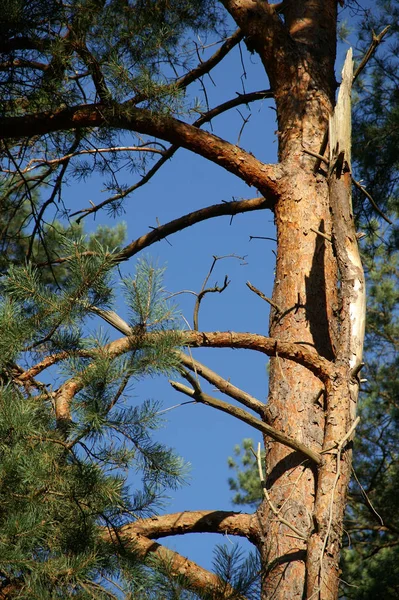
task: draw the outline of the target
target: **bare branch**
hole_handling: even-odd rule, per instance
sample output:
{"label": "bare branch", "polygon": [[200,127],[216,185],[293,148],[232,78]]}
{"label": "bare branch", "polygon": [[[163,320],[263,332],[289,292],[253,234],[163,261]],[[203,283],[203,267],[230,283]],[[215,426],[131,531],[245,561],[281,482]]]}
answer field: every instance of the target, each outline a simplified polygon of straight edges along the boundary
{"label": "bare branch", "polygon": [[193,328],[198,331],[198,319],[200,304],[204,296],[209,293],[222,293],[228,286],[230,282],[227,275],[225,276],[223,286],[216,285],[210,288],[205,287],[212,273],[217,261],[227,258],[236,258],[242,260],[245,258],[237,256],[233,254],[224,256],[214,256],[212,264],[208,273],[204,281],[201,289],[197,296],[194,308],[193,319]]}
{"label": "bare branch", "polygon": [[[128,259],[135,255],[142,250],[163,239],[170,235],[200,222],[220,216],[233,216],[237,214],[259,210],[268,209],[273,210],[273,203],[261,197],[257,197],[251,199],[227,202],[223,202],[219,204],[212,205],[187,214],[164,225],[152,228],[150,232],[133,241],[115,255],[115,263]],[[52,259],[51,265],[62,264],[70,260],[69,256]],[[48,262],[35,264],[38,268],[48,266]],[[93,251],[89,251],[81,255],[92,255]]]}
{"label": "bare branch", "polygon": [[277,314],[281,314],[282,312],[278,305],[269,298],[262,292],[252,284],[248,281],[249,282],[246,282],[247,287],[265,301],[272,306],[276,310]]}
{"label": "bare branch", "polygon": [[358,189],[366,196],[372,205],[374,209],[380,216],[383,219],[389,224],[391,225],[393,224],[392,220],[387,217],[381,210],[377,205],[372,197],[366,189],[356,180],[352,177],[352,182],[355,186]]}
{"label": "bare branch", "polygon": [[231,511],[209,510],[203,511],[186,511],[172,514],[160,515],[145,519],[135,521],[123,526],[120,530],[121,534],[130,536],[137,535],[142,535],[150,539],[157,539],[169,536],[180,535],[191,533],[217,533],[245,537],[255,544],[259,541],[259,527],[256,515],[235,512]]}
{"label": "bare branch", "polygon": [[250,409],[261,415],[263,414],[265,408],[264,404],[246,392],[235,386],[229,381],[225,379],[195,359],[191,356],[187,356],[184,352],[179,352],[179,358],[182,364],[196,374],[199,375],[216,387],[223,393],[233,398]]}
{"label": "bare branch", "polygon": [[197,223],[219,216],[233,215],[245,212],[264,209],[273,209],[273,202],[260,197],[250,199],[228,202],[224,202],[200,209],[187,214],[166,224],[153,229],[148,233],[144,235],[127,245],[116,257],[117,261],[128,259],[154,243],[161,240],[175,232],[180,231]]}
{"label": "bare branch", "polygon": [[185,88],[193,82],[209,72],[243,39],[243,32],[238,28],[209,59],[201,63],[196,67],[177,80],[175,84],[179,89]]}
{"label": "bare branch", "polygon": [[376,49],[381,42],[384,36],[386,35],[390,28],[390,25],[388,25],[377,35],[373,32],[373,36],[372,41],[369,47],[362,60],[356,69],[353,78],[353,83],[363,70],[370,59],[374,53]]}
{"label": "bare branch", "polygon": [[130,152],[146,152],[164,155],[165,151],[145,145],[140,146],[135,146],[100,148],[86,149],[71,153],[58,158],[46,160],[47,159],[32,159],[26,168],[20,172],[27,173],[35,169],[46,165],[46,166],[59,164],[78,156],[90,154],[105,153]]}
{"label": "bare branch", "polygon": [[169,381],[173,388],[182,393],[193,398],[199,402],[217,409],[230,415],[244,422],[272,438],[276,441],[303,454],[312,460],[315,464],[320,465],[322,461],[321,456],[303,444],[283,434],[244,410],[212,397],[198,389],[194,390],[178,382]]}

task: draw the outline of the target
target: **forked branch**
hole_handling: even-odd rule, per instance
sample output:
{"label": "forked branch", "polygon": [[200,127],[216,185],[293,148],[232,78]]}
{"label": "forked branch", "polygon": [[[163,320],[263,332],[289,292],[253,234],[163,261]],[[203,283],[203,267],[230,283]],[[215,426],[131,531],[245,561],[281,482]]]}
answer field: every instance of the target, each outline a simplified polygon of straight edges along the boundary
{"label": "forked branch", "polygon": [[263,403],[246,392],[237,387],[227,380],[223,378],[208,367],[201,363],[192,356],[189,356],[182,352],[179,352],[179,360],[184,366],[203,378],[213,385],[223,393],[233,398],[248,408],[261,415],[263,414],[265,407]]}
{"label": "forked branch", "polygon": [[322,460],[320,455],[301,443],[283,434],[274,428],[260,420],[241,408],[215,398],[203,392],[198,385],[192,379],[187,377],[187,373],[183,375],[196,387],[192,389],[178,382],[170,381],[173,388],[203,404],[210,406],[216,409],[231,415],[253,427],[259,431],[286,446],[305,455],[312,460],[315,464],[320,465]]}

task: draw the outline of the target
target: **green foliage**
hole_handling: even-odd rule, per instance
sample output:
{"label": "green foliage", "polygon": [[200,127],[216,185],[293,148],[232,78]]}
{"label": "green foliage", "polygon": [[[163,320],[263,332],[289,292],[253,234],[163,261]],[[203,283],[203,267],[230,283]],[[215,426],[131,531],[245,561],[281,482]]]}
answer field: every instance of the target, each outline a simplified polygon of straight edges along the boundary
{"label": "green foliage", "polygon": [[[18,116],[91,103],[102,103],[102,113],[119,111],[127,115],[131,109],[144,107],[161,115],[189,112],[189,99],[175,81],[197,62],[197,46],[190,41],[190,33],[206,34],[222,27],[216,0],[112,0],[105,2],[94,0],[73,0],[67,3],[60,0],[6,0],[0,31],[0,115],[5,116]],[[6,259],[21,260],[25,255],[47,263],[56,253],[54,239],[61,229],[55,218],[65,217],[62,190],[72,176],[78,181],[98,172],[103,180],[102,191],[109,193],[109,212],[119,214],[129,186],[121,173],[143,173],[154,156],[148,151],[140,152],[140,147],[150,145],[139,135],[129,134],[129,149],[119,150],[127,144],[121,133],[104,127],[99,130],[81,128],[74,132],[45,135],[33,144],[23,140],[1,145],[2,171],[8,175],[0,183],[0,223],[2,244],[8,251],[0,260],[0,272],[4,269]]]}
{"label": "green foliage", "polygon": [[[4,177],[0,179],[0,274],[5,273],[11,264],[20,265],[30,260],[39,265],[55,263],[58,267],[51,269],[41,269],[42,282],[50,286],[55,284],[62,285],[69,273],[69,264],[62,262],[56,264],[58,260],[68,256],[62,253],[70,250],[65,245],[66,240],[78,242],[84,235],[83,225],[75,222],[65,225],[54,219],[52,223],[42,224],[39,220],[41,187],[37,188],[20,178]],[[126,224],[121,222],[111,228],[106,226],[100,226],[85,239],[85,247],[88,251],[95,252],[98,244],[108,251],[116,251],[121,248],[126,235]]]}
{"label": "green foliage", "polygon": [[[125,523],[152,514],[163,501],[165,491],[182,483],[185,471],[182,461],[168,448],[152,439],[151,433],[160,426],[160,403],[149,401],[133,406],[127,402],[126,388],[129,383],[151,373],[170,373],[177,365],[174,351],[180,335],[165,331],[165,324],[176,328],[176,316],[164,299],[160,270],[141,260],[134,278],[125,281],[126,295],[132,307],[143,307],[135,322],[141,332],[124,355],[107,352],[106,340],[97,335],[89,339],[84,335],[92,308],[109,308],[113,302],[113,254],[96,242],[95,250],[89,251],[86,239],[63,239],[67,276],[59,289],[46,285],[42,272],[29,265],[11,267],[1,283],[0,330],[0,583],[19,598],[115,598],[115,585],[128,593],[136,581],[151,580],[152,566],[144,567],[122,541],[113,544],[106,535]],[[58,395],[69,385],[76,385],[75,392],[69,399],[70,420],[65,428],[57,420]],[[43,366],[44,382],[35,378],[21,379],[25,369],[36,360]],[[144,334],[147,326],[154,340],[146,344]],[[137,476],[127,482],[127,474],[133,469]]]}
{"label": "green foliage", "polygon": [[[238,546],[228,547],[225,545],[218,545],[215,552],[214,565],[215,573],[227,584],[234,588],[236,594],[231,595],[231,600],[238,598],[243,594],[249,600],[255,600],[259,598],[260,592],[260,580],[259,576],[260,568],[259,558],[257,554],[250,553],[246,556]],[[227,592],[226,585],[221,591]]]}
{"label": "green foliage", "polygon": [[[353,113],[353,147],[356,179],[361,180],[379,208],[386,213],[392,213],[394,218],[399,209],[399,164],[398,149],[399,95],[398,58],[399,48],[399,2],[382,0],[376,3],[380,10],[368,11],[359,34],[359,47],[362,55],[369,45],[374,31],[379,32],[387,25],[391,27],[381,46],[356,84],[357,98]],[[374,208],[359,191],[355,189],[354,198],[356,211],[364,229],[369,235],[373,235],[373,228],[375,224],[372,217],[377,217]],[[397,248],[398,235],[396,225],[391,228],[387,240],[392,245]]]}
{"label": "green foliage", "polygon": [[240,600],[244,597],[250,600],[257,600],[259,596],[259,573],[260,567],[258,555],[251,553],[246,556],[238,546],[216,545],[214,552],[213,565],[215,574],[219,577],[220,583],[215,586],[208,585],[206,589],[193,591],[190,579],[181,574],[176,574],[171,564],[164,560],[155,559],[151,561],[152,570],[150,587],[147,579],[143,585],[138,578],[132,588],[134,600],[180,600],[216,600],[221,597],[227,600]]}
{"label": "green foliage", "polygon": [[[11,67],[3,72],[0,79],[6,104],[4,108],[17,113],[27,109],[43,110],[84,100],[81,82],[85,84],[94,73],[97,65],[102,68],[104,76],[103,84],[108,90],[103,99],[123,101],[137,93],[144,94],[145,100],[164,103],[163,95],[170,98],[170,91],[159,89],[159,84],[168,85],[162,72],[163,63],[172,59],[180,48],[188,29],[197,31],[210,29],[215,25],[216,17],[215,2],[208,0],[193,0],[183,2],[179,0],[145,0],[135,1],[113,0],[105,3],[92,0],[73,0],[69,3],[55,2],[7,0],[4,20],[1,27],[2,41],[0,45],[0,55],[3,61],[8,60]],[[77,78],[76,73],[88,72]],[[95,91],[91,99],[95,99]]]}
{"label": "green foliage", "polygon": [[235,505],[248,505],[255,508],[259,505],[262,499],[262,490],[258,472],[256,459],[253,448],[253,440],[247,438],[242,441],[241,445],[236,445],[234,449],[234,454],[236,458],[230,457],[228,459],[229,468],[233,469],[236,474],[236,478],[229,478],[228,482],[231,491],[236,492],[232,500]]}

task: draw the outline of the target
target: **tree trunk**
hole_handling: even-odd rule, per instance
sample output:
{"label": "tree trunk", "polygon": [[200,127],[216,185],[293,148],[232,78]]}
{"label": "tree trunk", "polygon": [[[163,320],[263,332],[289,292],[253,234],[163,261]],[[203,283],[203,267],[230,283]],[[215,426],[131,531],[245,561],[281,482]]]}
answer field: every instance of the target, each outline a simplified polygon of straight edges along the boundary
{"label": "tree trunk", "polygon": [[[358,303],[352,312],[360,322],[364,314],[364,283],[358,254],[353,260],[345,254],[346,239],[357,249],[351,206],[350,137],[331,151],[328,169],[314,173],[315,160],[306,151],[320,153],[332,108],[333,87],[329,78],[319,69],[307,78],[301,73],[291,84],[290,91],[276,97],[278,115],[285,115],[279,121],[280,156],[284,167],[284,175],[280,183],[281,195],[275,206],[278,247],[272,312],[270,319],[270,337],[309,345],[325,358],[334,362],[335,375],[324,387],[319,379],[306,368],[278,356],[271,359],[269,394],[265,417],[269,424],[324,456],[322,465],[317,468],[297,453],[265,437],[267,478],[265,499],[259,510],[264,536],[261,551],[263,567],[262,599],[314,599],[331,600],[337,598],[339,579],[339,552],[341,543],[343,518],[351,467],[351,454],[344,442],[354,420],[358,386],[351,372],[361,359],[361,345],[354,350],[350,340],[359,327],[356,343],[362,336],[362,323],[350,324],[350,298]],[[344,170],[334,164],[340,151],[345,151]],[[310,91],[307,82],[316,78],[319,83],[317,94]],[[340,115],[350,127],[350,103],[348,112]],[[345,265],[351,265],[356,273],[347,274]],[[347,327],[350,331],[346,342],[341,340]],[[343,214],[336,205],[346,207]]]}

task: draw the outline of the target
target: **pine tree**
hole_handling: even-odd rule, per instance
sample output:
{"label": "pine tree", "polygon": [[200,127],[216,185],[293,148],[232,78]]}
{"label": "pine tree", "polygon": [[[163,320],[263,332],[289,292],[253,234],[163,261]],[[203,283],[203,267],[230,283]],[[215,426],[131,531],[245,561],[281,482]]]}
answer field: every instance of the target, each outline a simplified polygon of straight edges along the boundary
{"label": "pine tree", "polygon": [[[30,420],[42,440],[44,427],[51,430],[59,452],[75,438],[82,449],[76,457],[84,475],[73,496],[83,506],[85,537],[71,530],[71,542],[54,548],[54,559],[64,560],[75,552],[76,538],[95,539],[90,551],[106,564],[103,572],[87,554],[74,569],[62,569],[70,587],[39,593],[87,595],[111,570],[114,583],[124,582],[125,564],[139,569],[126,583],[125,595],[216,598],[252,597],[253,568],[261,573],[260,596],[264,598],[333,600],[338,596],[340,547],[347,489],[351,472],[351,441],[357,425],[356,408],[362,362],[365,286],[351,204],[350,92],[353,81],[350,53],[346,61],[338,102],[335,68],[338,3],[334,0],[305,0],[272,4],[259,0],[190,1],[170,0],[79,0],[51,3],[9,1],[0,42],[2,107],[0,122],[6,204],[1,226],[19,238],[14,249],[7,243],[7,260],[16,265],[5,265],[4,386],[16,394],[25,378],[32,387],[44,363],[51,371],[62,361],[67,379],[49,391],[44,380],[36,394],[48,409],[49,421]],[[209,218],[263,209],[273,211],[277,239],[275,280],[272,299],[257,291],[271,306],[269,336],[231,331],[198,331],[198,318],[192,330],[179,331],[158,293],[157,271],[141,262],[135,279],[124,283],[132,317],[128,324],[113,311],[108,276],[112,268],[170,234]],[[195,511],[138,520],[134,512],[152,503],[154,487],[173,484],[180,473],[175,458],[157,447],[143,445],[139,423],[150,421],[157,411],[146,404],[140,414],[115,408],[129,376],[177,366],[188,384],[175,381],[171,385],[182,394],[246,422],[264,435],[266,481],[261,505],[253,515],[218,511]],[[155,228],[113,253],[94,241],[92,249],[76,237],[76,225],[103,208],[119,215],[126,197],[150,180],[180,147],[199,155],[257,189],[258,197],[216,204],[196,210]],[[268,98],[275,102],[278,134],[278,163],[271,164],[203,127],[228,109]],[[241,41],[261,62],[265,84],[256,92],[239,94],[216,107],[201,107],[188,88],[207,74]],[[186,353],[175,346],[254,349],[270,356],[268,404],[244,392]],[[239,557],[220,548],[215,575],[152,540],[184,531],[231,533],[249,538],[259,553],[259,570],[254,559],[233,573]],[[65,183],[87,179],[93,171],[103,175],[107,198],[71,214],[63,205]],[[128,464],[131,450],[124,437],[133,444],[149,498],[130,506],[107,468]],[[118,340],[86,339],[82,320],[92,313],[125,336]],[[22,572],[4,573],[8,597],[35,586]],[[47,244],[48,223],[65,216],[76,223],[64,225],[65,245]],[[97,552],[99,524],[106,527],[105,517],[110,519],[109,537],[114,553]],[[212,42],[223,40],[218,50],[197,47],[189,37],[194,33],[208,34]],[[202,389],[201,377],[246,408],[215,398]],[[53,548],[48,540],[36,562],[51,569]],[[75,486],[73,466],[64,458],[68,480],[61,478],[68,490]],[[28,242],[18,236],[24,227],[13,218],[26,212]],[[98,513],[88,502],[90,480],[97,494]],[[101,436],[110,427],[116,436],[108,446]],[[138,177],[133,183],[118,175],[123,168]],[[118,544],[128,545],[137,561],[120,551]],[[151,585],[138,582],[150,572],[155,579]],[[136,565],[150,554],[157,563]],[[209,288],[198,293],[198,304]],[[18,366],[25,351],[27,364]],[[38,361],[32,374],[31,357]],[[47,577],[42,587],[53,585]],[[57,284],[57,270],[64,269]],[[203,49],[203,61],[195,59]],[[27,263],[19,264],[23,252]]]}
{"label": "pine tree", "polygon": [[[1,450],[0,501],[1,510],[0,561],[1,597],[36,598],[116,598],[122,588],[127,595],[148,585],[148,578],[132,544],[126,546],[117,533],[124,523],[154,513],[166,489],[180,484],[184,474],[183,463],[172,451],[151,439],[151,431],[160,425],[159,403],[149,401],[129,407],[124,400],[129,382],[155,372],[173,372],[178,363],[174,350],[179,342],[178,334],[168,331],[175,317],[163,298],[161,270],[141,260],[134,278],[124,280],[125,296],[131,310],[132,325],[152,332],[153,340],[136,339],[124,356],[110,353],[102,332],[90,338],[83,334],[85,324],[93,316],[92,308],[109,311],[113,299],[112,276],[115,269],[114,254],[97,244],[95,254],[83,240],[63,237],[63,250],[69,257],[62,288],[54,290],[42,280],[41,272],[29,266],[11,266],[1,285],[2,297],[0,315],[1,394],[0,427]],[[139,469],[134,485],[127,486],[127,471],[133,467]]]}

